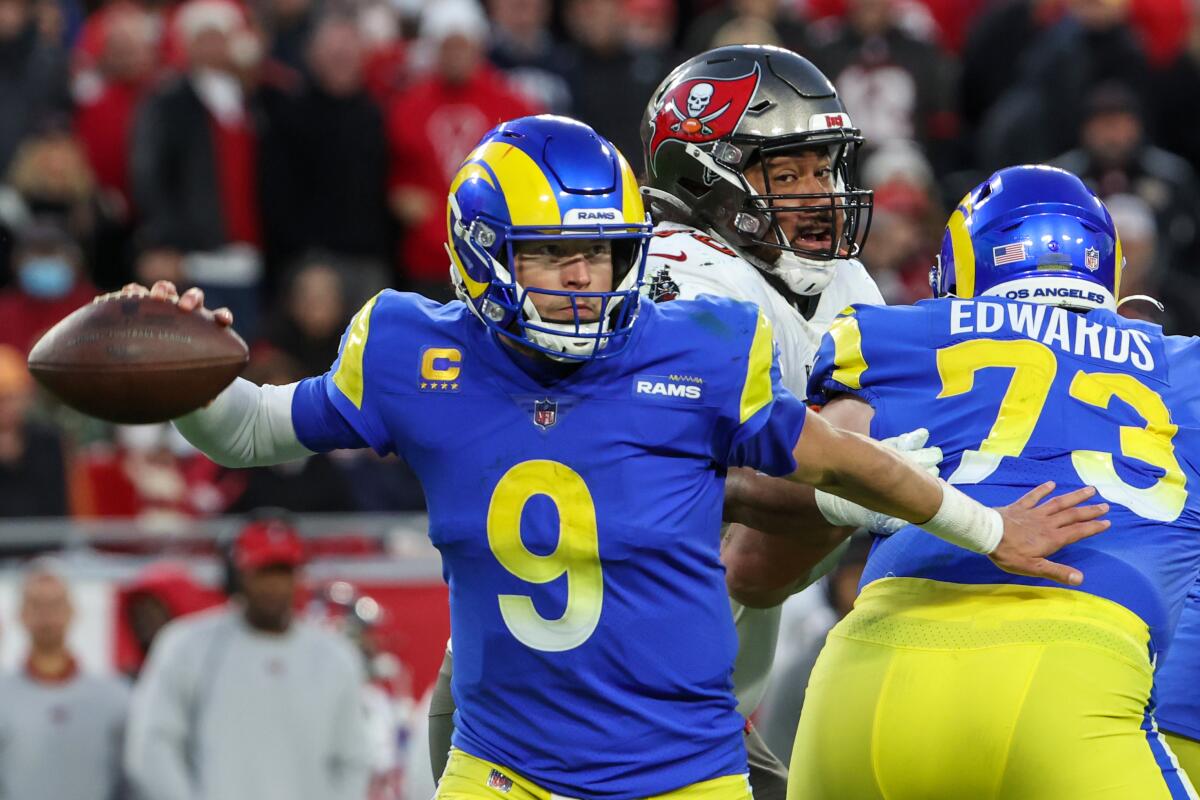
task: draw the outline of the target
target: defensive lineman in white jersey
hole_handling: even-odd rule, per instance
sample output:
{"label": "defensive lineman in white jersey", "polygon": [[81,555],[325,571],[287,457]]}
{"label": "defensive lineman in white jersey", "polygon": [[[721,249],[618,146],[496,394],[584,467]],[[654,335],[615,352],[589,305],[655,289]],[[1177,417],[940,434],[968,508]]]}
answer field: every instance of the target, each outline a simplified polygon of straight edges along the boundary
{"label": "defensive lineman in white jersey", "polygon": [[[818,345],[836,315],[852,303],[883,304],[881,293],[857,257],[869,228],[872,194],[857,186],[857,156],[862,140],[829,80],[808,61],[785,49],[763,46],[733,46],[704,53],[677,67],[657,89],[644,115],[642,131],[649,205],[657,224],[646,269],[658,300],[672,293],[684,299],[708,293],[755,303],[772,320],[785,386],[802,398]],[[731,600],[740,639],[733,681],[741,712],[749,718],[765,694],[779,631],[781,602],[831,568],[840,552],[834,549],[851,524],[882,523],[822,509],[822,514],[801,514],[803,500],[755,476],[730,473],[726,491],[727,510],[740,497],[778,497],[780,515],[762,518],[761,531],[787,534],[799,563],[814,564],[807,580],[789,581],[768,596],[754,595],[755,609]],[[747,724],[750,778],[756,800],[782,800],[786,793],[786,769]],[[754,559],[757,532],[734,524],[727,530],[723,560]],[[931,462],[936,454],[922,450],[909,456]],[[915,451],[923,441],[907,438],[904,444]]]}

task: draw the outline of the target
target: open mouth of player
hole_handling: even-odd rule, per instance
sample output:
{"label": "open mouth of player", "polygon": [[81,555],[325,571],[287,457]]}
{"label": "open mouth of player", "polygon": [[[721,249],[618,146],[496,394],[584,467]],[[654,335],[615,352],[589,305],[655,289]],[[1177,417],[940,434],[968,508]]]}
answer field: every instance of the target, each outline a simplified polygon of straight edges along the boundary
{"label": "open mouth of player", "polygon": [[792,247],[803,250],[828,250],[832,247],[833,233],[832,221],[828,218],[822,219],[818,217],[814,218],[802,219],[798,224],[797,229],[791,238]]}

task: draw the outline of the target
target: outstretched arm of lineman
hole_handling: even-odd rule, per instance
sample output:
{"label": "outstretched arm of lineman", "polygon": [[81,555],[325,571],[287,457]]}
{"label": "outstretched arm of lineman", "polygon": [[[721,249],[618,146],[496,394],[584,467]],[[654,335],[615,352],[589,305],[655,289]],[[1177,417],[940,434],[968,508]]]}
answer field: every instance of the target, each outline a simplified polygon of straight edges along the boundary
{"label": "outstretched arm of lineman", "polygon": [[[730,523],[722,542],[722,560],[726,567],[727,588],[734,599],[753,608],[769,608],[781,603],[831,570],[840,556],[839,547],[854,530],[861,527],[877,533],[892,533],[909,523],[857,507],[833,495],[815,491],[813,487],[739,468],[730,470],[726,483],[725,517]],[[928,431],[918,430],[880,442],[902,453],[904,457],[934,475],[943,455],[939,448],[926,446]],[[862,432],[868,431],[873,410],[867,403],[851,398],[828,405],[824,416],[841,429]]]}
{"label": "outstretched arm of lineman", "polygon": [[989,509],[950,485],[927,474],[899,454],[864,435],[835,427],[819,414],[809,414],[793,451],[798,468],[788,479],[811,486],[871,510],[911,522],[930,533],[959,546],[987,555],[998,567],[1012,573],[1048,579],[1070,585],[1079,585],[1083,578],[1081,571],[1045,558],[1069,544],[1107,529],[1109,522],[1097,519],[1108,511],[1108,504],[1079,505],[1096,494],[1094,488],[1086,487],[1042,502],[1055,489],[1052,481],[1040,485],[1006,508]]}

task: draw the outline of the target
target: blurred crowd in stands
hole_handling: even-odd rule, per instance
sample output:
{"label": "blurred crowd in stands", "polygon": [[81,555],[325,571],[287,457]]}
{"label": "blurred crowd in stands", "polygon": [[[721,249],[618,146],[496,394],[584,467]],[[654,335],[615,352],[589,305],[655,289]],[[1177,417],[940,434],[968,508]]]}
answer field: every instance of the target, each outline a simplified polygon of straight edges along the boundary
{"label": "blurred crowd in stands", "polygon": [[1192,0],[445,0],[0,0],[0,516],[133,516],[171,520],[275,505],[301,512],[421,509],[421,490],[404,464],[369,453],[336,454],[278,468],[229,473],[198,455],[168,426],[112,429],[48,403],[30,381],[23,358],[40,333],[101,290],[164,278],[205,288],[211,306],[228,305],[253,352],[247,378],[283,384],[328,368],[345,324],[362,301],[386,285],[449,300],[443,202],[453,170],[483,132],[503,119],[543,111],[570,114],[594,126],[640,165],[639,121],[652,90],[676,63],[709,47],[744,42],[780,44],[811,58],[833,80],[868,144],[861,177],[875,192],[875,216],[863,259],[891,303],[928,297],[926,278],[946,217],[966,189],[997,167],[1018,162],[1051,162],[1078,172],[1108,201],[1121,233],[1128,264],[1122,293],[1155,295],[1168,304],[1165,316],[1146,303],[1125,306],[1180,333],[1200,333],[1200,137],[1200,12]]}

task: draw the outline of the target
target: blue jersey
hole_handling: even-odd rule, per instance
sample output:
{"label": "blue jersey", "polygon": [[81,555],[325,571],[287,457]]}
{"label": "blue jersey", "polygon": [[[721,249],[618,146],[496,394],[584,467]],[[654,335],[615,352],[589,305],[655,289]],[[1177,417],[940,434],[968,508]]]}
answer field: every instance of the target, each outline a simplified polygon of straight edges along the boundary
{"label": "blue jersey", "polygon": [[1171,642],[1169,652],[1156,669],[1154,690],[1156,705],[1154,716],[1163,730],[1200,740],[1200,691],[1196,690],[1200,671],[1200,580],[1189,591]]}
{"label": "blue jersey", "polygon": [[338,360],[327,375],[300,383],[291,409],[300,441],[313,450],[368,444],[380,453],[398,452],[419,476],[427,496],[431,539],[440,551],[450,592],[456,714],[455,747],[512,770],[555,794],[620,800],[655,795],[710,778],[746,772],[741,719],[730,687],[736,640],[718,553],[726,468],[746,465],[777,476],[795,471],[792,451],[802,426],[806,407],[780,386],[769,322],[751,305],[715,298],[642,306],[631,340],[621,353],[568,371],[525,357],[502,343],[459,302],[440,306],[414,296],[385,291],[358,313],[345,335]]}
{"label": "blue jersey", "polygon": [[[1158,326],[1127,320],[1103,309],[1080,315],[1064,309],[1016,301],[942,299],[896,308],[857,306],[842,315],[822,343],[810,384],[810,397],[821,403],[840,393],[856,394],[874,406],[871,434],[879,439],[922,427],[930,429],[930,443],[943,448],[942,477],[986,505],[1003,507],[1043,481],[1055,480],[1058,493],[1091,484],[1111,506],[1111,529],[1061,550],[1056,559],[1081,569],[1086,579],[1079,589],[1114,601],[1135,612],[1149,627],[1154,648],[1164,650],[1200,561],[1200,351],[1200,340],[1163,336]],[[909,526],[875,545],[863,577],[864,583],[886,576],[906,576],[962,583],[1056,584],[1004,573],[988,560]]]}

